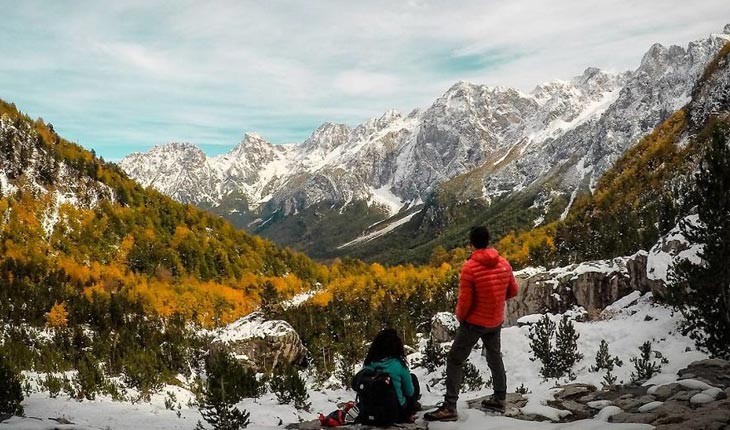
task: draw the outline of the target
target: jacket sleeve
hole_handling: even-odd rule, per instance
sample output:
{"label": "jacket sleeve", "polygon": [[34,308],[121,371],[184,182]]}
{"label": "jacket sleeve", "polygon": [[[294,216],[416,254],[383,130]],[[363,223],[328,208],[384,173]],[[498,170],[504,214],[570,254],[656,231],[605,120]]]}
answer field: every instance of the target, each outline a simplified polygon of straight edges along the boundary
{"label": "jacket sleeve", "polygon": [[517,296],[518,292],[518,285],[515,278],[511,268],[510,266],[509,271],[509,282],[507,290],[506,299],[509,300]]}
{"label": "jacket sleeve", "polygon": [[468,261],[463,267],[460,276],[459,291],[456,309],[456,317],[459,322],[464,322],[470,313],[473,301],[474,283],[474,279],[468,264]]}
{"label": "jacket sleeve", "polygon": [[402,366],[401,377],[401,387],[403,395],[407,397],[410,397],[414,395],[415,390],[411,376],[410,370],[406,366]]}

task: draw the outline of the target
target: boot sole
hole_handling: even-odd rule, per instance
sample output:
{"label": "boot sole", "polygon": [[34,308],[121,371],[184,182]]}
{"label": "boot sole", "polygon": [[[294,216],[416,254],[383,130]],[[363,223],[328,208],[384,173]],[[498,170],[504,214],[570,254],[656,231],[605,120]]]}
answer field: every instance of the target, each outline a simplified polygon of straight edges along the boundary
{"label": "boot sole", "polygon": [[454,417],[444,418],[433,418],[423,416],[426,421],[437,422],[451,422],[458,421],[458,416]]}

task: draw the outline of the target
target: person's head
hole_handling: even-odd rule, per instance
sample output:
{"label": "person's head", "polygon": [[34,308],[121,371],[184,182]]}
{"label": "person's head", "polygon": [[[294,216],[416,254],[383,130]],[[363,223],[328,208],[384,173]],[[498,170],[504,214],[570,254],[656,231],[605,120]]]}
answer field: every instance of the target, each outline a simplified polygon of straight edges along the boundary
{"label": "person's head", "polygon": [[365,365],[388,358],[395,358],[399,359],[405,363],[405,352],[403,343],[396,330],[388,328],[383,330],[378,333],[372,342],[365,360]]}
{"label": "person's head", "polygon": [[480,249],[487,248],[490,242],[490,234],[486,226],[475,226],[471,228],[469,237],[471,243],[476,249]]}

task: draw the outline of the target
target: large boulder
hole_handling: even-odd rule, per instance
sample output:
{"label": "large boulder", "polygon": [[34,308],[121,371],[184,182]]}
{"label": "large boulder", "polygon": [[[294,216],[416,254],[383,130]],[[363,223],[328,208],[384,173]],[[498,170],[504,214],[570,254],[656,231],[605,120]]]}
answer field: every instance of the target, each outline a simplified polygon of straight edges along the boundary
{"label": "large boulder", "polygon": [[446,342],[453,340],[459,324],[454,314],[449,312],[438,312],[431,320],[431,330],[430,335],[432,340],[439,343]]}
{"label": "large boulder", "polygon": [[226,345],[232,352],[237,359],[242,361],[246,366],[258,372],[270,372],[274,369],[283,366],[305,367],[310,353],[303,344],[298,334],[288,322],[280,320],[266,320],[261,312],[254,312],[215,332],[213,345]]}
{"label": "large boulder", "polygon": [[531,269],[515,273],[520,289],[517,297],[506,304],[505,325],[514,325],[521,316],[548,312],[563,313],[576,306],[582,307],[589,313],[600,311],[610,304],[634,291],[646,292],[655,290],[660,281],[647,278],[647,252],[641,251],[631,256],[605,260],[593,261],[547,270],[539,270]]}

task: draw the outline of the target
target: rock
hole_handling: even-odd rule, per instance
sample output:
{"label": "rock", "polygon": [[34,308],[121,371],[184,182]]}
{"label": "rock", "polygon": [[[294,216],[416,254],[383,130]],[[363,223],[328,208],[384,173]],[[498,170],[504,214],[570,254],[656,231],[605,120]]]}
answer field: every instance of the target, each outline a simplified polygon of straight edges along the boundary
{"label": "rock", "polygon": [[587,406],[572,400],[568,400],[559,404],[563,408],[573,413],[571,420],[587,419],[593,416],[593,411]]}
{"label": "rock", "polygon": [[454,337],[459,324],[454,314],[449,312],[438,312],[431,320],[431,330],[430,335],[432,340],[439,343],[452,341]]}
{"label": "rock", "polygon": [[691,390],[695,390],[702,391],[707,389],[714,388],[706,382],[693,379],[683,379],[676,382],[683,386]]}
{"label": "rock", "polygon": [[638,408],[639,413],[644,413],[652,411],[663,404],[665,402],[659,401],[655,401],[648,403]]}
{"label": "rock", "polygon": [[677,411],[673,414],[657,420],[653,424],[657,426],[656,429],[673,430],[698,429],[714,429],[719,430],[725,428],[730,421],[730,401],[711,402],[694,410],[686,408],[682,411]]}
{"label": "rock", "polygon": [[593,409],[600,409],[598,410],[605,408],[605,407],[613,405],[613,402],[609,400],[593,400],[595,401],[591,401],[587,402],[587,406]]}
{"label": "rock", "polygon": [[708,383],[711,385],[726,387],[730,386],[730,362],[719,359],[706,359],[693,362],[686,368],[677,372],[681,379],[695,378]]}
{"label": "rock", "polygon": [[705,404],[714,401],[714,397],[708,395],[704,393],[700,393],[696,394],[690,398],[690,404],[695,405]]}
{"label": "rock", "polygon": [[674,383],[663,385],[659,386],[654,390],[649,391],[656,399],[660,401],[664,401],[676,393],[681,390],[681,385]]}
{"label": "rock", "polygon": [[725,393],[719,388],[715,387],[704,390],[702,393],[710,397],[714,400],[721,398],[719,397]]}
{"label": "rock", "polygon": [[656,420],[657,416],[651,413],[633,413],[623,412],[612,416],[609,418],[609,422],[614,423],[628,423],[649,424]]}
{"label": "rock", "polygon": [[[527,400],[522,394],[516,393],[507,393],[506,398],[506,413],[512,411],[513,414],[516,410],[519,416],[519,408],[523,407],[527,404]],[[481,409],[481,401],[489,397],[490,396],[484,396],[467,401],[468,408],[477,409]]]}
{"label": "rock", "polygon": [[666,417],[674,415],[681,415],[691,413],[692,410],[684,403],[673,401],[668,401],[657,407],[652,411],[659,417]]}
{"label": "rock", "polygon": [[[318,430],[323,428],[319,420],[306,421],[297,423],[291,423],[286,425],[285,428],[289,430]],[[401,423],[387,428],[392,429],[415,430],[428,430],[428,422],[417,422],[415,423]],[[358,430],[382,429],[379,427],[372,426],[361,424],[351,424],[346,426],[349,429]]]}
{"label": "rock", "polygon": [[680,391],[675,394],[666,400],[673,401],[688,402],[692,396],[699,393],[699,391],[695,390],[691,391]]}
{"label": "rock", "polygon": [[636,410],[640,406],[648,402],[643,402],[638,399],[631,396],[623,396],[613,401],[615,405],[628,412]]}
{"label": "rock", "polygon": [[595,420],[600,421],[608,422],[611,417],[624,412],[619,407],[615,406],[607,406],[599,411],[599,412],[594,418]]}
{"label": "rock", "polygon": [[579,398],[577,400],[582,403],[586,403],[605,400],[603,396],[605,392],[601,391],[595,391]]}
{"label": "rock", "polygon": [[580,397],[581,398],[587,394],[596,391],[596,387],[592,385],[586,384],[574,383],[576,384],[570,384],[557,387],[554,396],[555,400],[557,401],[574,400]]}
{"label": "rock", "polygon": [[309,357],[309,353],[302,343],[298,334],[288,322],[278,320],[266,321],[262,313],[254,312],[217,331],[215,335],[211,349],[219,345],[225,345],[230,348],[236,358],[240,360],[248,367],[258,372],[269,372],[280,366],[294,365],[300,367],[306,366]]}
{"label": "rock", "polygon": [[641,252],[629,257],[623,257],[610,260],[593,261],[537,273],[529,272],[522,276],[518,276],[519,292],[517,297],[506,304],[505,325],[514,325],[523,316],[548,312],[563,313],[576,306],[584,308],[587,313],[600,312],[607,306],[635,291],[646,292],[660,288],[661,282],[648,279],[646,270],[647,254]]}

